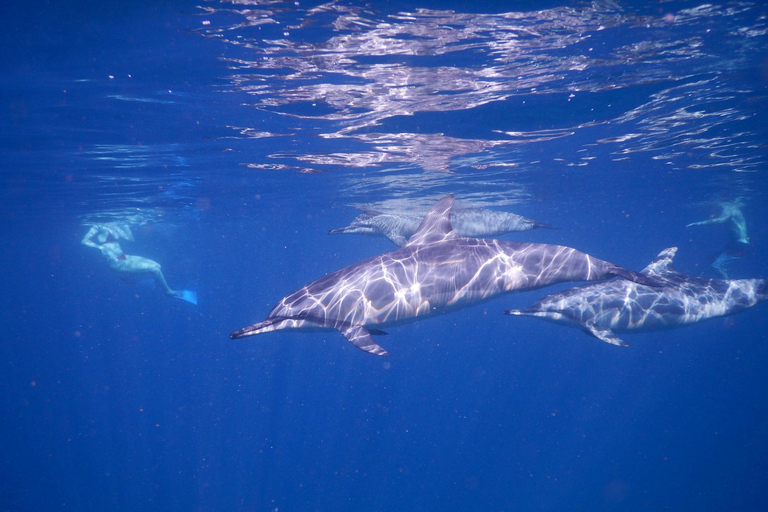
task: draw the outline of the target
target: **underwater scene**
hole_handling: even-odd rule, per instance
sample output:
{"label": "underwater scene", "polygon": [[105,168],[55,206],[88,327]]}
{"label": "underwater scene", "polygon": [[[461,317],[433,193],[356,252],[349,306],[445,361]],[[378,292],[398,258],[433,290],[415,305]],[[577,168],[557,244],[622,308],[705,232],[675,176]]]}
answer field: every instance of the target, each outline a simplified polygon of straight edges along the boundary
{"label": "underwater scene", "polygon": [[165,2],[20,2],[4,7],[0,131],[1,325],[0,511],[240,511],[244,512],[545,511],[763,511],[768,504],[768,370],[768,110],[768,8],[763,1],[541,1],[173,0]]}

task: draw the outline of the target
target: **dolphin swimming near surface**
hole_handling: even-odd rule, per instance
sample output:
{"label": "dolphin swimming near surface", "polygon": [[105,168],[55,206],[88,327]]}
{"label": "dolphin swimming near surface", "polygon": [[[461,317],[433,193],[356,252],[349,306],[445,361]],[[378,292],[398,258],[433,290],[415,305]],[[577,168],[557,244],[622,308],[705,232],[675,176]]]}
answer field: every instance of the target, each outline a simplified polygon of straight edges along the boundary
{"label": "dolphin swimming near surface", "polygon": [[[475,237],[482,238],[499,236],[510,232],[525,231],[537,228],[552,228],[547,225],[512,213],[476,208],[467,208],[463,209],[454,209],[451,214],[451,222],[456,233],[463,237]],[[403,246],[418,228],[424,216],[414,213],[382,213],[374,211],[366,211],[359,215],[346,227],[330,230],[328,234],[362,234],[386,237],[399,246]]]}
{"label": "dolphin swimming near surface", "polygon": [[768,299],[768,279],[744,279],[736,280],[706,279],[685,275],[675,271],[672,264],[677,247],[664,249],[657,257],[641,274],[655,279],[658,286],[652,287],[621,279],[612,279],[608,281],[581,286],[548,296],[526,309],[505,311],[507,314],[533,316],[569,326],[578,326],[588,334],[608,343],[620,346],[629,345],[615,335],[615,331],[649,331],[686,325],[717,317],[735,314]]}
{"label": "dolphin swimming near surface", "polygon": [[562,281],[578,281],[602,279],[615,275],[651,283],[649,279],[615,265],[564,246],[458,237],[449,220],[455,197],[447,196],[434,205],[405,247],[351,265],[310,283],[281,300],[263,321],[232,333],[232,339],[284,329],[316,330],[321,329],[336,329],[356,347],[377,355],[387,355],[386,351],[372,340],[371,335],[384,334],[378,327],[400,323],[429,315],[469,306],[505,293],[542,287]]}

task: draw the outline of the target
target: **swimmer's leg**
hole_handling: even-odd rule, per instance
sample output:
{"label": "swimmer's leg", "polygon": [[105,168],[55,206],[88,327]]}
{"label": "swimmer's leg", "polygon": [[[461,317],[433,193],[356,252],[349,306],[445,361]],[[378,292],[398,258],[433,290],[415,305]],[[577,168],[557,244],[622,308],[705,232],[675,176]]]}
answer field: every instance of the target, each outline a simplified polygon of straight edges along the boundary
{"label": "swimmer's leg", "polygon": [[176,296],[177,292],[171,289],[167,283],[161,269],[161,265],[156,261],[143,257],[131,255],[125,255],[124,259],[117,262],[114,268],[119,271],[127,273],[140,274],[149,274],[157,283],[162,289],[166,295],[172,296]]}
{"label": "swimmer's leg", "polygon": [[165,291],[167,295],[184,300],[185,301],[197,305],[197,296],[196,292],[189,290],[181,290],[175,291],[171,289],[166,282],[166,281],[159,267],[154,275],[156,280]]}
{"label": "swimmer's leg", "polygon": [[162,272],[159,266],[153,273],[154,278],[164,291],[166,295],[173,296],[178,296],[178,292],[171,289],[167,283]]}
{"label": "swimmer's leg", "polygon": [[727,270],[726,272],[725,265],[735,258],[729,255],[723,251],[711,265],[724,279],[728,279]]}
{"label": "swimmer's leg", "polygon": [[170,288],[161,270],[161,265],[153,260],[139,256],[125,255],[125,258],[117,263],[116,270],[128,273],[150,274],[167,296],[175,297],[197,305],[197,296],[196,292],[189,290],[181,290],[177,291]]}

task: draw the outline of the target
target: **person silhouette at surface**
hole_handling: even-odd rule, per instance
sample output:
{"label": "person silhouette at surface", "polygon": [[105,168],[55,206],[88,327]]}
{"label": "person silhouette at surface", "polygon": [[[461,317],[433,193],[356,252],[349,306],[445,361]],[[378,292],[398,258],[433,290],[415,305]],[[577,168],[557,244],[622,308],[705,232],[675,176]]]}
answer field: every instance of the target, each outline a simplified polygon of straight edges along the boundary
{"label": "person silhouette at surface", "polygon": [[195,292],[188,290],[174,290],[169,287],[161,270],[161,266],[158,262],[139,256],[125,254],[117,240],[135,241],[129,226],[112,223],[93,225],[82,240],[82,244],[100,251],[107,261],[110,268],[125,275],[146,276],[152,277],[168,296],[175,297],[197,305],[197,297]]}
{"label": "person silhouette at surface", "polygon": [[724,278],[728,278],[725,265],[734,259],[741,258],[749,254],[750,250],[749,238],[747,233],[746,222],[741,209],[744,205],[740,198],[734,201],[718,203],[721,209],[720,215],[707,220],[690,223],[686,227],[710,225],[715,224],[723,224],[727,226],[729,233],[729,241],[719,254],[711,266],[720,273]]}

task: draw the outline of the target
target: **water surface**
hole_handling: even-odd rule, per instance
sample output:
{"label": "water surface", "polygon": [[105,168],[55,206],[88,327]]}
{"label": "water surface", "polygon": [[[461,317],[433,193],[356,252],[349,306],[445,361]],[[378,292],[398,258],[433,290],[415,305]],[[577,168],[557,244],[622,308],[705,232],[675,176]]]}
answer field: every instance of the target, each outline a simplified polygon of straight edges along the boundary
{"label": "water surface", "polygon": [[[752,252],[728,266],[733,278],[767,277],[766,186],[768,12],[760,2],[374,2],[184,1],[156,3],[13,6],[3,40],[0,186],[3,344],[2,505],[5,510],[436,510],[762,510],[766,499],[766,306],[683,329],[627,336],[629,349],[608,346],[574,329],[502,315],[504,309],[521,308],[564,286],[511,295],[468,309],[393,329],[380,341],[392,355],[381,359],[355,349],[336,332],[273,334],[231,342],[229,332],[262,319],[282,296],[331,271],[394,248],[387,239],[326,233],[350,222],[362,209],[423,211],[446,193],[456,194],[460,204],[514,212],[560,228],[505,235],[509,239],[568,245],[638,271],[665,247],[678,246],[677,269],[694,276],[717,277],[710,264],[729,237],[719,226],[685,228],[686,224],[717,215],[719,202],[743,199]],[[136,239],[124,249],[161,262],[170,285],[198,291],[199,306],[167,298],[150,286],[125,284],[81,239],[92,224],[113,221],[131,224]]]}

